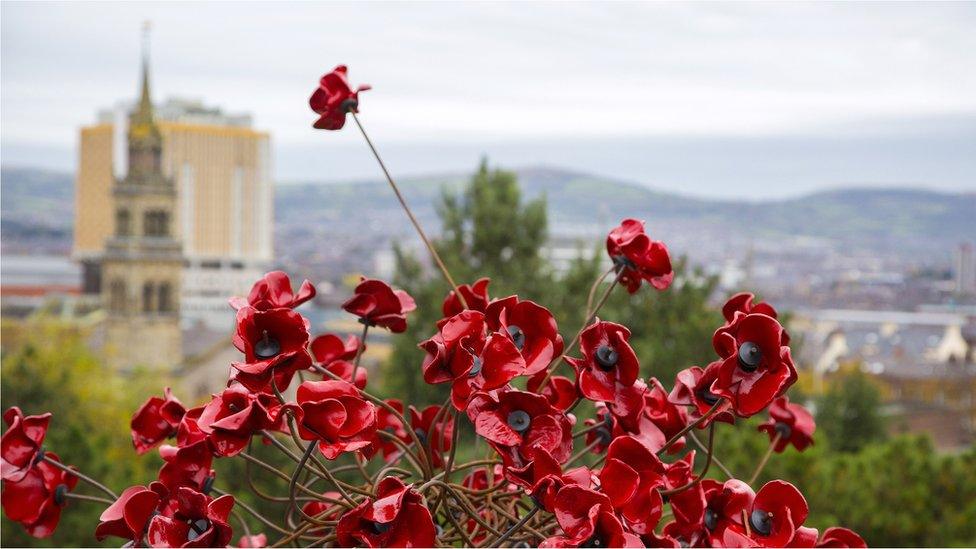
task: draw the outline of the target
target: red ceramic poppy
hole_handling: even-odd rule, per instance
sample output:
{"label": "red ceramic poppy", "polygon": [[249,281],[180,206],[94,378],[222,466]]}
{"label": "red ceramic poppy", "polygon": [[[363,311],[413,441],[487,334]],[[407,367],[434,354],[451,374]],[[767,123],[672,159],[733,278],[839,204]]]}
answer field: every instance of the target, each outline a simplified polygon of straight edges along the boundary
{"label": "red ceramic poppy", "polygon": [[537,445],[551,454],[556,461],[561,463],[568,459],[572,450],[572,423],[566,415],[553,407],[542,395],[516,390],[500,390],[487,393],[477,393],[471,397],[467,410],[467,415],[474,425],[477,434],[487,439],[511,466],[519,467],[532,458],[530,450]]}
{"label": "red ceramic poppy", "polygon": [[762,410],[778,396],[783,394],[798,378],[789,347],[784,344],[785,332],[777,320],[764,314],[749,314],[737,313],[733,321],[728,325],[717,330],[713,338],[713,345],[722,360],[712,391],[730,399],[732,409],[737,416],[748,417]]}
{"label": "red ceramic poppy", "polygon": [[338,130],[344,126],[347,113],[351,111],[358,112],[358,93],[371,89],[370,85],[361,85],[353,91],[347,79],[347,66],[339,65],[334,69],[321,77],[319,85],[312,94],[309,100],[310,107],[319,117],[313,125],[315,129]]}
{"label": "red ceramic poppy", "polygon": [[606,494],[613,507],[624,520],[631,531],[638,534],[645,534],[653,531],[661,517],[663,504],[662,498],[658,489],[664,486],[666,468],[659,458],[643,444],[630,436],[622,436],[613,440],[608,449],[605,463],[599,475],[602,492]]}
{"label": "red ceramic poppy", "polygon": [[[665,439],[669,440],[688,425],[688,415],[684,406],[679,406],[669,401],[668,394],[659,380],[655,378],[650,378],[648,390],[644,392],[644,413],[650,420],[663,434]],[[675,452],[684,447],[684,437],[680,437],[669,449],[670,452]]]}
{"label": "red ceramic poppy", "polygon": [[[487,288],[490,283],[490,278],[482,278],[471,284],[463,284],[457,288],[467,305],[467,309],[478,311],[484,313],[486,310],[490,301],[487,292]],[[451,290],[444,300],[442,307],[442,313],[445,318],[457,315],[465,309],[454,290]]]}
{"label": "red ceramic poppy", "polygon": [[438,333],[418,345],[426,352],[422,367],[425,383],[434,384],[452,382],[468,375],[482,351],[486,342],[486,325],[483,313],[471,310],[466,310],[439,323]]}
{"label": "red ceramic poppy", "polygon": [[[703,535],[710,539],[712,546],[722,546],[724,537],[725,531],[731,528],[744,530],[743,525],[743,513],[749,509],[755,497],[755,493],[746,483],[736,479],[731,479],[723,483],[710,479],[704,479],[701,483],[705,499],[705,507],[700,525],[704,530]],[[683,524],[685,530],[694,525]]]}
{"label": "red ceramic poppy", "polygon": [[770,419],[757,428],[767,433],[771,441],[776,439],[778,433],[779,438],[774,448],[774,452],[783,452],[787,445],[791,444],[799,451],[803,451],[809,446],[814,444],[813,435],[816,428],[813,416],[801,405],[789,402],[789,398],[785,395],[774,400],[769,409]]}
{"label": "red ceramic poppy", "polygon": [[740,523],[729,526],[723,536],[723,544],[732,543],[739,545],[741,541],[736,541],[737,536],[745,535],[752,542],[749,546],[768,547],[785,547],[793,538],[798,528],[802,526],[808,514],[807,504],[801,493],[790,483],[778,480],[767,482],[757,493],[750,506],[746,507],[743,519],[749,521],[746,528]]}
{"label": "red ceramic poppy", "polygon": [[297,294],[293,293],[290,280],[286,273],[279,271],[274,271],[265,274],[260,280],[253,285],[247,299],[240,297],[234,297],[229,300],[232,307],[236,310],[249,306],[259,310],[268,310],[278,308],[288,308],[292,309],[315,297],[316,292],[314,287],[308,280],[304,280]]}
{"label": "red ceramic poppy", "polygon": [[161,502],[168,492],[160,483],[154,482],[149,487],[141,486],[132,486],[124,490],[117,500],[102,512],[95,533],[96,539],[100,541],[110,536],[117,537],[132,541],[134,546],[140,545],[148,529],[150,520],[155,514]]}
{"label": "red ceramic poppy", "polygon": [[521,300],[515,295],[489,303],[485,313],[489,330],[506,332],[526,361],[525,375],[533,375],[546,369],[550,362],[563,352],[563,341],[554,318],[549,310],[529,300]]}
{"label": "red ceramic poppy", "polygon": [[3,419],[8,428],[0,438],[0,476],[3,480],[18,481],[24,478],[33,467],[44,440],[51,416],[51,412],[35,416],[25,416],[18,407],[11,407],[4,412]]}
{"label": "red ceramic poppy", "polygon": [[683,525],[700,525],[703,521],[707,500],[701,483],[692,483],[696,476],[694,468],[695,451],[691,451],[675,462],[666,465],[665,481],[664,486],[667,490],[678,490],[669,496],[672,512],[676,522]]}
{"label": "red ceramic poppy", "polygon": [[165,462],[158,474],[158,479],[167,489],[171,493],[176,493],[179,487],[188,487],[207,494],[212,486],[215,473],[211,468],[213,456],[208,441],[201,440],[192,444],[181,447],[177,447],[166,445],[160,446],[160,455]]}
{"label": "red ceramic poppy", "polygon": [[856,533],[848,529],[840,527],[832,527],[825,530],[816,546],[823,548],[866,548],[867,546],[864,540]]}
{"label": "red ceramic poppy", "polygon": [[130,423],[132,439],[137,453],[141,455],[166,439],[176,434],[180,422],[185,412],[184,406],[173,397],[170,387],[165,387],[163,398],[157,397],[151,397],[139,408],[133,416]]}
{"label": "red ceramic poppy", "polygon": [[640,365],[635,353],[628,342],[630,331],[621,325],[596,319],[594,323],[580,333],[580,347],[583,355],[581,359],[567,358],[568,362],[576,369],[580,393],[589,400],[607,402],[615,415],[625,417],[638,415],[643,405],[642,389],[634,386],[639,374]]}
{"label": "red ceramic poppy", "polygon": [[[316,337],[311,341],[310,350],[315,362],[323,366],[327,366],[337,360],[353,361],[359,352],[360,342],[360,338],[354,335],[350,335],[344,340],[338,336],[333,334],[324,334]],[[363,351],[365,351],[365,345],[363,345]]]}
{"label": "red ceramic poppy", "polygon": [[773,318],[777,318],[777,313],[775,309],[767,303],[763,302],[754,303],[755,296],[751,293],[747,292],[743,292],[731,296],[722,308],[722,312],[728,324],[733,321],[736,313],[739,312],[746,314],[764,314]]}
{"label": "red ceramic poppy", "polygon": [[[635,439],[653,452],[659,451],[667,441],[667,437],[651,420],[646,413],[642,413],[626,418],[617,416],[603,403],[596,403],[597,420],[589,419],[584,424],[590,428],[598,423],[602,423],[601,427],[587,433],[586,438],[587,445],[593,445],[593,453],[599,454],[605,451],[610,442],[618,437],[627,436]],[[683,439],[680,439],[669,448],[669,453],[676,453],[683,444]]]}
{"label": "red ceramic poppy", "polygon": [[587,467],[580,467],[564,472],[558,462],[545,450],[539,447],[535,447],[529,450],[533,458],[521,467],[509,466],[504,467],[505,478],[525,489],[527,495],[531,496],[537,505],[549,512],[553,512],[556,495],[562,487],[570,484],[590,488],[592,473]]}
{"label": "red ceramic poppy", "polygon": [[423,446],[429,446],[434,467],[440,467],[444,466],[443,453],[451,451],[455,426],[454,415],[450,410],[441,411],[441,407],[437,405],[430,405],[419,411],[413,406],[409,406],[409,412],[411,427]]}
{"label": "red ceramic poppy", "polygon": [[592,446],[592,452],[598,454],[603,453],[615,437],[624,434],[618,423],[605,404],[599,402],[595,404],[596,414],[596,419],[586,419],[584,425],[588,428],[593,427],[599,423],[601,426],[587,432],[585,439],[587,446]]}
{"label": "red ceramic poppy", "polygon": [[386,477],[377,484],[376,498],[363,501],[360,505],[341,516],[336,527],[337,541],[341,547],[435,547],[436,529],[429,510],[422,502],[420,494],[406,486],[397,477]]}
{"label": "red ceramic poppy", "polygon": [[530,378],[527,384],[527,390],[543,395],[558,410],[565,411],[572,407],[579,396],[576,385],[573,380],[563,376],[558,376],[554,375],[549,377],[544,388],[539,388],[547,372],[543,371]]}
{"label": "red ceramic poppy", "polygon": [[[8,518],[22,525],[29,535],[36,538],[43,538],[51,536],[57,527],[62,509],[67,503],[66,493],[74,490],[79,478],[43,461],[38,461],[15,481],[6,479],[2,480],[2,508]],[[60,462],[58,455],[48,452],[43,455],[49,459]]]}
{"label": "red ceramic poppy", "polygon": [[[722,361],[717,361],[708,365],[705,369],[695,366],[683,370],[677,374],[675,384],[668,398],[671,403],[681,406],[692,406],[689,421],[696,421],[710,411],[723,397],[713,391],[713,385],[717,377]],[[699,428],[705,428],[713,421],[729,423],[734,423],[735,417],[731,412],[725,410],[715,413],[708,419],[699,424]]]}
{"label": "red ceramic poppy", "polygon": [[215,454],[219,456],[228,457],[236,455],[246,447],[251,437],[258,431],[271,428],[276,424],[281,408],[274,397],[265,393],[253,393],[240,385],[232,385],[218,395],[214,395],[210,403],[205,406],[196,422],[197,428],[205,434]]}
{"label": "red ceramic poppy", "polygon": [[198,441],[207,439],[207,433],[203,432],[199,427],[198,421],[205,407],[205,405],[190,409],[186,412],[181,420],[177,430],[176,438],[177,446],[186,446]]}
{"label": "red ceramic poppy", "polygon": [[643,221],[632,219],[626,219],[609,233],[606,244],[609,256],[614,263],[619,282],[627,288],[630,293],[634,293],[640,288],[642,281],[646,281],[658,290],[664,290],[671,284],[674,275],[668,250],[663,242],[651,240],[646,234]]}
{"label": "red ceramic poppy", "polygon": [[264,548],[268,546],[267,536],[261,532],[260,534],[250,535],[245,535],[240,538],[237,545],[238,548]]}
{"label": "red ceramic poppy", "polygon": [[252,391],[264,391],[271,392],[270,384],[272,379],[279,391],[283,391],[288,387],[295,372],[311,367],[311,358],[307,351],[309,336],[309,324],[307,319],[291,309],[280,308],[263,311],[248,307],[244,307],[237,312],[237,329],[233,339],[234,346],[245,355],[243,362],[235,362],[231,365],[237,370],[235,379]]}
{"label": "red ceramic poppy", "polygon": [[185,487],[180,487],[175,494],[176,507],[173,516],[157,515],[151,519],[146,539],[151,547],[226,547],[232,538],[232,530],[228,522],[228,517],[234,505],[234,497],[228,494],[215,499]]}
{"label": "red ceramic poppy", "polygon": [[354,291],[354,295],[341,306],[344,310],[358,317],[360,321],[370,326],[378,326],[389,329],[392,333],[400,333],[406,330],[406,314],[416,309],[415,301],[404,290],[394,290],[386,283],[380,280],[363,278]]}
{"label": "red ceramic poppy", "polygon": [[327,459],[334,460],[343,453],[358,450],[368,446],[375,437],[376,427],[376,407],[371,403],[366,401],[356,387],[344,381],[334,380],[325,381],[306,381],[299,386],[297,391],[298,415],[298,430],[302,439],[317,441],[319,449]]}
{"label": "red ceramic poppy", "polygon": [[611,504],[606,495],[577,485],[570,485],[561,489],[555,497],[554,514],[564,534],[551,537],[543,541],[540,547],[643,547],[640,538],[624,529],[622,524],[613,512]]}
{"label": "red ceramic poppy", "polygon": [[454,379],[451,396],[452,403],[457,410],[463,411],[466,407],[471,395],[478,391],[489,391],[503,387],[514,378],[526,372],[526,362],[516,345],[508,333],[499,331],[489,335],[479,356],[475,357],[471,367],[466,374]]}

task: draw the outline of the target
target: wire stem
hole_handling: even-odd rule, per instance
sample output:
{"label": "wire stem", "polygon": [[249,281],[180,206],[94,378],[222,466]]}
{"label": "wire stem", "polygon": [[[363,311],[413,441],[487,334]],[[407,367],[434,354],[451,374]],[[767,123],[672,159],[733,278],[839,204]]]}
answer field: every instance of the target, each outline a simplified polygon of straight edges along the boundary
{"label": "wire stem", "polygon": [[453,289],[464,309],[469,307],[459,288],[430,240],[425,233],[411,210],[407,204],[399,188],[393,179],[373,143],[361,123],[355,110],[350,110],[351,115],[382,170],[388,182],[405,212],[447,281]]}
{"label": "wire stem", "polygon": [[759,476],[773,453],[777,444],[781,438],[781,433],[777,431],[762,459],[753,473],[748,482],[749,486],[753,484]]}

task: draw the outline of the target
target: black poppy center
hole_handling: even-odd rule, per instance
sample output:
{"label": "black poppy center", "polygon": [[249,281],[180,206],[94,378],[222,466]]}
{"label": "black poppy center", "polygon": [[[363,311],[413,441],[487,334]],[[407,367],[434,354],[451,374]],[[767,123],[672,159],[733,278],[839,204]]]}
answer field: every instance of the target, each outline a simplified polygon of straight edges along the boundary
{"label": "black poppy center", "polygon": [[427,444],[427,434],[426,430],[419,428],[415,428],[414,431],[422,446]]}
{"label": "black poppy center", "polygon": [[510,335],[517,349],[521,351],[523,349],[525,342],[525,334],[519,326],[515,325],[511,325],[507,327],[507,331]]}
{"label": "black poppy center", "polygon": [[762,352],[759,346],[753,342],[746,341],[740,345],[738,353],[738,361],[742,369],[751,372],[756,370],[760,365],[762,358]]}
{"label": "black poppy center", "polygon": [[264,330],[262,334],[262,338],[254,344],[254,354],[259,358],[266,359],[274,357],[280,352],[281,348],[280,343],[275,339],[269,336],[268,331]]}
{"label": "black poppy center", "polygon": [[603,370],[608,371],[614,368],[617,364],[619,358],[619,354],[614,349],[608,345],[602,345],[596,350],[595,357],[597,365]]}
{"label": "black poppy center", "polygon": [[595,535],[579,546],[581,547],[594,548],[606,547],[608,546],[600,535]]}
{"label": "black poppy center", "polygon": [[386,533],[391,527],[389,523],[383,523],[372,521],[369,522],[368,528],[372,533],[376,535],[380,535]]}
{"label": "black poppy center", "polygon": [[629,259],[623,255],[616,255],[611,258],[614,264],[615,271],[619,273],[621,269],[629,268],[630,269],[635,269],[636,265]]}
{"label": "black poppy center", "polygon": [[194,541],[210,528],[210,522],[206,519],[198,519],[189,523],[190,528],[187,533],[187,541]]}
{"label": "black poppy center", "polygon": [[784,422],[777,422],[774,427],[776,431],[780,436],[781,439],[790,439],[792,432],[792,427]]}
{"label": "black poppy center", "polygon": [[710,405],[714,405],[718,401],[720,397],[706,388],[702,388],[697,394],[701,400]]}
{"label": "black poppy center", "polygon": [[346,99],[341,103],[340,108],[342,112],[346,112],[355,111],[358,107],[358,100],[351,97]]}
{"label": "black poppy center", "polygon": [[522,410],[515,410],[510,412],[507,418],[507,423],[512,429],[520,433],[523,433],[529,429],[531,422],[531,418],[529,414]]}
{"label": "black poppy center", "polygon": [[772,529],[772,513],[767,512],[759,509],[752,510],[750,517],[750,525],[753,531],[764,536],[769,536]]}
{"label": "black poppy center", "polygon": [[58,505],[63,507],[66,503],[66,495],[68,491],[68,486],[62,483],[56,486],[54,493],[53,498],[54,503]]}
{"label": "black poppy center", "polygon": [[469,377],[474,377],[478,375],[481,371],[483,366],[483,361],[478,357],[474,357],[473,361],[472,366],[468,373]]}
{"label": "black poppy center", "polygon": [[706,508],[704,512],[704,524],[706,528],[710,531],[714,531],[717,525],[718,521],[718,514],[714,510],[710,508]]}
{"label": "black poppy center", "polygon": [[201,488],[201,493],[208,494],[212,491],[215,479],[215,475],[208,475],[205,479]]}

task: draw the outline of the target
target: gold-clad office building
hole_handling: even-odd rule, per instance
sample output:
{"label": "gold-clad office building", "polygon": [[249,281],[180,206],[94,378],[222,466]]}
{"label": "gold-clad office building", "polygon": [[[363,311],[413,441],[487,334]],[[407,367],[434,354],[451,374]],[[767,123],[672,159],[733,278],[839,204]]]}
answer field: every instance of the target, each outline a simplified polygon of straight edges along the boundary
{"label": "gold-clad office building", "polygon": [[[227,330],[233,323],[233,314],[227,303],[228,296],[245,294],[256,279],[269,268],[273,259],[273,184],[271,178],[270,134],[252,128],[249,115],[233,115],[205,106],[199,101],[171,99],[149,106],[161,143],[159,170],[174,192],[172,209],[163,220],[157,215],[152,224],[165,224],[168,236],[181,244],[179,280],[167,287],[175,294],[165,297],[166,304],[175,311],[153,311],[157,318],[172,313],[185,333],[201,329]],[[113,317],[111,290],[106,267],[111,267],[120,236],[137,231],[144,237],[146,218],[135,219],[118,191],[129,175],[133,128],[149,96],[148,66],[144,60],[142,96],[138,102],[126,101],[99,113],[97,123],[80,129],[79,158],[75,192],[76,208],[73,255],[83,266],[85,292],[100,295],[109,318]],[[142,300],[142,280],[126,280],[133,303]],[[160,361],[174,365],[172,356]],[[111,276],[118,279],[118,268]]]}

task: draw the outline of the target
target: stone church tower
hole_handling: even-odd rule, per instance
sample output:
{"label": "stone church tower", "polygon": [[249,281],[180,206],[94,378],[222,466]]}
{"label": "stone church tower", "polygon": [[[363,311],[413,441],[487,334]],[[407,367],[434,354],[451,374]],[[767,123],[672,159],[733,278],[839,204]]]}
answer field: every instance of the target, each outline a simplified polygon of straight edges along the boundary
{"label": "stone church tower", "polygon": [[150,96],[148,58],[144,50],[140,101],[129,119],[127,175],[122,179],[114,182],[112,192],[115,208],[115,234],[107,238],[102,263],[102,298],[107,317],[104,350],[111,364],[123,367],[143,366],[175,367],[182,362],[182,339],[180,325],[180,288],[183,257],[181,242],[174,237],[174,215],[177,203],[177,191],[173,181],[164,175],[162,169],[162,136],[155,120]]}

